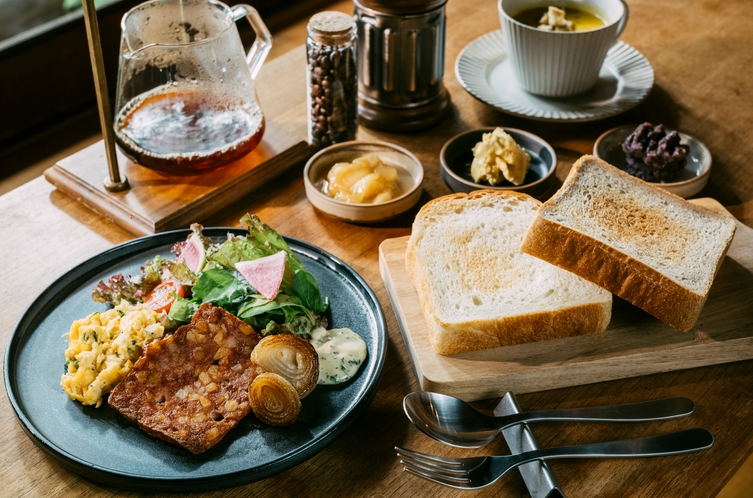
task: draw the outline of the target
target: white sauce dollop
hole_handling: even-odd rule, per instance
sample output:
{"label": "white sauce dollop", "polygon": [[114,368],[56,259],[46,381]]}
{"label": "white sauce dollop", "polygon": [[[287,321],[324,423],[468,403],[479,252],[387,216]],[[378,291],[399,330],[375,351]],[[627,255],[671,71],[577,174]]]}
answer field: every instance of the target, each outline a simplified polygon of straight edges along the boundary
{"label": "white sauce dollop", "polygon": [[319,376],[318,385],[330,385],[343,383],[352,378],[366,359],[367,353],[366,344],[360,336],[348,328],[326,330],[320,326],[311,332],[311,341],[319,355]]}

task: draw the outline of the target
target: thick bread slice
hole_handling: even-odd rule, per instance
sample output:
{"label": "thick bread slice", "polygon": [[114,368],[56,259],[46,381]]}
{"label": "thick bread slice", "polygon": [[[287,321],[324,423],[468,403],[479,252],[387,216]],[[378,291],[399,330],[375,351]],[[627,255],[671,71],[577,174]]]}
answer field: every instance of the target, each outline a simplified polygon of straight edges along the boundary
{"label": "thick bread slice", "polygon": [[429,331],[430,340],[435,351],[442,355],[604,331],[611,317],[612,294],[570,273],[520,252],[519,248],[528,227],[535,217],[540,202],[526,195],[503,191],[483,190],[467,194],[454,194],[438,198],[425,205],[416,216],[406,255],[406,267],[418,293]]}
{"label": "thick bread slice", "polygon": [[572,272],[595,283],[643,309],[676,329],[687,331],[693,327],[707,298],[713,280],[734,235],[736,222],[732,218],[692,204],[681,198],[633,177],[595,157],[585,156],[576,162],[561,189],[541,207],[521,246],[521,250]]}

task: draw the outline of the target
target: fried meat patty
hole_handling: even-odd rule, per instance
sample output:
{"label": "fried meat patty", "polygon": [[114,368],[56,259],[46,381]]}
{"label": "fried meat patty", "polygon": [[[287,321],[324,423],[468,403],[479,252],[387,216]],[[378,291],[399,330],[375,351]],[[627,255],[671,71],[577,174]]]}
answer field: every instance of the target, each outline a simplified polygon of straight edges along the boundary
{"label": "fried meat patty", "polygon": [[221,308],[204,303],[196,313],[190,323],[181,327],[171,336],[150,343],[125,379],[112,390],[107,403],[149,434],[181,446],[194,454],[202,453],[216,444],[251,410],[248,399],[248,388],[261,370],[251,362],[251,353],[261,338],[252,327]]}

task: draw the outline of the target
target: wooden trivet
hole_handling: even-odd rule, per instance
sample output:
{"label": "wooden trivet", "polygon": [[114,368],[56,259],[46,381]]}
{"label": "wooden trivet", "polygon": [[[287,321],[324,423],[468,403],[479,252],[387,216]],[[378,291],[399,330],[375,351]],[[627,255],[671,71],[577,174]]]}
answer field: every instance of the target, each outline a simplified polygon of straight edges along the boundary
{"label": "wooden trivet", "polygon": [[201,222],[210,215],[236,202],[257,188],[307,160],[316,151],[305,142],[268,121],[262,142],[252,153],[222,168],[191,176],[171,175],[151,170],[130,161],[118,150],[118,161],[131,186],[130,190],[119,192],[108,192],[103,183],[108,171],[103,140],[59,161],[44,172],[45,178],[63,192],[132,233],[141,236],[169,230],[188,227],[192,222]]}

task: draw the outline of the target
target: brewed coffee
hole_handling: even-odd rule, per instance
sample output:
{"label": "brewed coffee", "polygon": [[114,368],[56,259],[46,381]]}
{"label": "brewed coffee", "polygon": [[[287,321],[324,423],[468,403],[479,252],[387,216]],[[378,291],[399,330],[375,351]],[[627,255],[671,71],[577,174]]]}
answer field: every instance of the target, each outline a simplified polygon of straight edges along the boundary
{"label": "brewed coffee", "polygon": [[115,127],[117,144],[133,161],[148,167],[172,173],[184,173],[217,167],[226,164],[247,154],[260,143],[264,130],[264,117],[258,105],[239,102],[225,101],[205,91],[170,87],[141,95],[124,106],[116,120]]}

